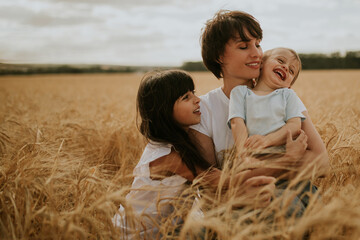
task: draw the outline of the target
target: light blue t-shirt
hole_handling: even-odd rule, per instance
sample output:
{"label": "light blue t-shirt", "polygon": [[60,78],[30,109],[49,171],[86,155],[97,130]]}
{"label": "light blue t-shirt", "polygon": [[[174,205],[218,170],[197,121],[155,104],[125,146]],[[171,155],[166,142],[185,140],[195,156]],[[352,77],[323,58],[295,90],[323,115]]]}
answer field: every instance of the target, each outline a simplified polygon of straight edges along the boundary
{"label": "light blue t-shirt", "polygon": [[292,89],[284,88],[278,89],[265,96],[256,95],[253,91],[245,86],[236,86],[231,92],[230,96],[229,109],[228,126],[231,127],[230,122],[231,119],[237,117],[244,119],[248,132],[249,136],[254,135],[266,135],[279,129],[290,119],[296,117],[300,117],[302,121],[306,118],[302,113],[306,109],[303,103]]}

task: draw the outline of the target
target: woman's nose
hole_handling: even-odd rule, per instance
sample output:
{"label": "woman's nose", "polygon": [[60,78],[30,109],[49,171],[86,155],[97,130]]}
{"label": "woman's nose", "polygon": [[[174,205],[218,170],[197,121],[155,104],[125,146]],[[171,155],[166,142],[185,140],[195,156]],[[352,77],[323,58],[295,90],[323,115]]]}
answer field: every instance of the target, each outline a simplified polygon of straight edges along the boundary
{"label": "woman's nose", "polygon": [[263,55],[263,52],[261,47],[257,46],[253,46],[252,49],[251,56],[255,58],[259,58],[261,59]]}

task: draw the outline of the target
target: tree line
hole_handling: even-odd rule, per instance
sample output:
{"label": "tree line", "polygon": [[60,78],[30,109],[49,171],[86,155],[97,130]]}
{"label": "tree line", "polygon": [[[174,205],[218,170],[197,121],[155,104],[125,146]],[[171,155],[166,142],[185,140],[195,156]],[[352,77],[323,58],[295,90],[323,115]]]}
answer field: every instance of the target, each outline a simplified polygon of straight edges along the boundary
{"label": "tree line", "polygon": [[[299,54],[302,64],[302,69],[307,70],[314,69],[360,69],[360,51],[347,51],[345,56],[341,56],[340,52],[337,52],[329,54]],[[185,62],[181,68],[188,71],[205,71],[207,70],[203,63],[204,62]]]}
{"label": "tree line", "polygon": [[[201,60],[197,62],[185,62],[179,67],[171,67],[159,66],[155,67],[147,66],[127,66],[105,65],[44,65],[39,64],[35,65],[27,64],[8,64],[0,63],[0,75],[7,75],[14,74],[18,75],[29,74],[49,74],[68,73],[72,74],[81,73],[120,73],[141,72],[145,72],[154,69],[162,69],[177,68],[189,71],[208,71]],[[348,51],[343,57],[338,51],[330,54],[299,54],[302,62],[302,69],[309,69],[360,69],[360,51]]]}

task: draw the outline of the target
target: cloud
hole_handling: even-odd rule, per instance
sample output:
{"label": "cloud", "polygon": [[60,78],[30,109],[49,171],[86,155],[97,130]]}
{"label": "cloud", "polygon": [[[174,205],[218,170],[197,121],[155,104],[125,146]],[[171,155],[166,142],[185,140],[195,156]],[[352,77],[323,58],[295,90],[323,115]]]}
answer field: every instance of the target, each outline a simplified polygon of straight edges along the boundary
{"label": "cloud", "polygon": [[[6,22],[13,24],[18,24],[31,26],[36,27],[44,27],[65,26],[63,25],[71,26],[83,24],[99,23],[100,24],[103,20],[99,18],[92,16],[88,12],[74,11],[71,13],[63,8],[56,7],[49,9],[37,11],[33,9],[28,7],[16,6],[11,6],[2,6],[0,9],[0,20]],[[64,14],[65,11],[68,14]]]}
{"label": "cloud", "polygon": [[8,61],[27,62],[47,62],[98,63],[164,65],[179,65],[184,61],[201,61],[199,40],[201,29],[206,21],[217,11],[221,8],[230,9],[237,9],[249,12],[259,20],[264,31],[263,49],[279,46],[291,47],[300,52],[321,52],[344,51],[348,48],[356,49],[360,38],[359,21],[360,2],[352,0],[304,0],[300,1],[276,0],[243,1],[235,0],[214,1],[204,0],[101,0],[31,0],[6,0],[0,2],[0,58]]}

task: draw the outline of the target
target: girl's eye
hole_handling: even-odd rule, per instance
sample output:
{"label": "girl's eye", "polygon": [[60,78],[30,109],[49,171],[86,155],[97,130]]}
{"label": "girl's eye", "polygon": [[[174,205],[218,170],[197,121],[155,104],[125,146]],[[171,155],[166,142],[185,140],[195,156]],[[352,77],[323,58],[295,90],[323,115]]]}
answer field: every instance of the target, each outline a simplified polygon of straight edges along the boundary
{"label": "girl's eye", "polygon": [[284,63],[284,62],[282,59],[278,59],[279,64],[280,63]]}
{"label": "girl's eye", "polygon": [[188,94],[187,94],[183,96],[182,100],[184,100],[188,99]]}

